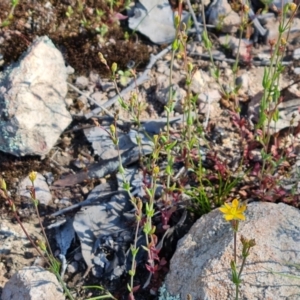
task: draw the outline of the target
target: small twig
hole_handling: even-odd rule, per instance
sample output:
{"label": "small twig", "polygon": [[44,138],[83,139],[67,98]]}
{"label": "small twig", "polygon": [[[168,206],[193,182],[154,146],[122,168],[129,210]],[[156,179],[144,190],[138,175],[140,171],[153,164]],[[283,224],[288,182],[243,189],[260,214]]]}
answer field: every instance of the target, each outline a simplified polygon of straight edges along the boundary
{"label": "small twig", "polygon": [[50,215],[52,217],[56,217],[62,214],[64,214],[70,211],[83,206],[91,204],[94,201],[99,201],[99,199],[104,198],[127,191],[121,190],[117,190],[119,191],[114,191],[106,193],[101,194],[99,197],[92,198],[92,201],[91,199],[87,199],[81,202],[70,206],[60,210]]}
{"label": "small twig", "polygon": [[103,106],[96,101],[91,97],[88,96],[82,92],[77,88],[73,85],[69,83],[67,83],[71,88],[80,94],[84,96],[89,100],[95,104],[102,110],[106,112],[106,114],[113,118],[114,118],[114,115],[111,113]]}
{"label": "small twig", "polygon": [[198,22],[191,4],[190,0],[187,0],[188,8],[189,6],[189,11],[193,19],[194,25],[196,29],[198,41],[201,42],[202,38],[201,37],[201,32]]}
{"label": "small twig", "polygon": [[[103,104],[102,106],[97,108],[85,115],[85,118],[88,119],[96,115],[103,110],[105,110],[103,108],[109,107],[115,103],[121,95],[121,97],[122,97],[133,90],[133,89],[142,84],[150,79],[150,78],[149,74],[151,69],[158,59],[159,59],[166,55],[171,49],[171,45],[170,45],[155,56],[151,55],[150,61],[145,70],[142,74],[137,80],[132,82],[129,86],[122,91],[121,90],[120,95],[117,95]],[[100,105],[96,103],[98,106]]]}
{"label": "small twig", "polygon": [[[259,61],[251,60],[250,64],[252,64],[256,66],[269,66],[271,62],[269,61]],[[213,56],[213,59],[219,61],[224,61],[230,63],[235,63],[235,60],[233,59],[226,58],[217,56]],[[205,54],[199,53],[193,52],[195,53],[190,53],[191,56],[199,56],[202,58],[206,59],[210,59],[210,55],[209,54]],[[283,65],[290,65],[294,62],[292,61],[284,61],[280,63]],[[243,62],[244,61],[240,61],[241,65]],[[246,63],[249,64],[249,62]]]}
{"label": "small twig", "polygon": [[208,124],[210,115],[211,105],[211,97],[208,97],[206,94],[206,99],[209,100],[205,102],[209,105],[208,106],[207,113],[205,117],[205,120],[203,125],[204,129],[207,129]]}
{"label": "small twig", "polygon": [[174,177],[174,180],[176,180],[182,175],[186,172],[186,168],[183,166]]}

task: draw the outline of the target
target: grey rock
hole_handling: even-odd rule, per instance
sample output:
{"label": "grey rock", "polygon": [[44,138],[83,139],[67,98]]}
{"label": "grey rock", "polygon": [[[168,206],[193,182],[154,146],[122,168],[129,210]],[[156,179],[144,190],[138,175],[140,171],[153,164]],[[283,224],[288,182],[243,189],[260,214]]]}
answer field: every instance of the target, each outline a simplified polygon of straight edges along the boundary
{"label": "grey rock", "polygon": [[[146,0],[140,0],[136,4],[133,11],[133,16],[129,18],[129,28],[135,31],[138,31],[148,37],[153,43],[160,44],[169,44],[174,40],[175,36],[175,32],[173,12],[168,0],[154,0],[150,1]],[[185,19],[187,15],[185,11],[183,19]]]}
{"label": "grey rock", "polygon": [[52,172],[46,172],[43,174],[45,178],[48,185],[51,185],[54,181],[54,176]]}
{"label": "grey rock", "polygon": [[[255,239],[256,245],[250,252],[243,271],[241,289],[239,299],[274,299],[275,294],[277,299],[288,299],[295,300],[299,299],[300,291],[299,280],[273,273],[277,272],[297,276],[299,277],[300,273],[296,266],[300,258],[299,248],[300,244],[300,237],[299,222],[300,214],[299,210],[282,203],[279,204],[257,202],[249,204],[246,213],[246,220],[240,223],[238,236],[238,256],[241,252],[241,245],[239,238],[242,234],[246,239]],[[195,299],[207,299],[214,300],[235,298],[235,290],[231,278],[230,262],[233,254],[233,233],[230,223],[226,222],[219,210],[215,210],[201,217],[193,226],[187,235],[179,241],[176,251],[171,261],[170,270],[166,278],[166,286],[171,295],[181,294],[181,299],[186,299],[188,293]],[[239,256],[236,264],[239,269],[241,262]]]}
{"label": "grey rock", "polygon": [[299,60],[300,58],[300,48],[298,48],[294,50],[293,53],[293,59],[295,60]]}
{"label": "grey rock", "polygon": [[96,102],[101,103],[102,103],[107,100],[107,98],[105,94],[104,93],[99,91],[100,92],[96,92],[91,95],[91,96]]}
{"label": "grey rock", "polygon": [[271,58],[271,57],[270,53],[258,53],[256,57],[260,60],[263,61],[269,62]]}
{"label": "grey rock", "polygon": [[65,256],[72,242],[75,237],[75,233],[73,227],[73,220],[71,219],[67,219],[67,221],[55,228],[55,236],[56,242],[59,248],[61,254]]}
{"label": "grey rock", "polygon": [[[82,255],[88,267],[92,267],[93,275],[97,277],[108,276],[111,280],[118,277],[125,271],[125,252],[130,244],[126,243],[122,245],[116,241],[125,230],[129,236],[131,231],[125,225],[124,213],[132,209],[132,206],[127,195],[123,192],[107,199],[100,199],[101,191],[103,191],[103,185],[99,185],[89,195],[87,199],[96,204],[81,208],[81,209],[75,216],[73,226],[80,240],[81,244]],[[107,250],[113,258],[107,259]],[[98,198],[98,203],[96,203]]]}
{"label": "grey rock", "polygon": [[117,95],[116,91],[110,91],[108,94],[108,98],[112,98],[116,96]]}
{"label": "grey rock", "polygon": [[248,51],[247,46],[248,46],[250,42],[248,40],[244,39],[243,38],[240,44],[239,39],[233,36],[229,36],[228,35],[224,36],[220,36],[219,39],[220,44],[227,48],[231,49],[232,50],[232,54],[235,58],[239,52],[239,54],[241,59],[243,60],[247,60],[249,54]]}
{"label": "grey rock", "polygon": [[192,78],[191,89],[191,91],[195,94],[199,94],[203,92],[205,91],[203,90],[207,90],[208,84],[211,80],[210,76],[205,72],[201,70],[197,70],[194,74]]}
{"label": "grey rock", "polygon": [[101,87],[104,92],[108,92],[112,90],[113,89],[115,89],[115,86],[113,82],[105,81],[101,81]]}
{"label": "grey rock", "polygon": [[249,74],[245,73],[240,76],[236,78],[236,85],[240,87],[240,89],[246,92],[247,92],[249,88],[250,82]]}
{"label": "grey rock", "polygon": [[[276,122],[273,119],[268,126],[266,121],[265,127],[267,125],[270,134],[276,133],[284,129],[289,128],[297,127],[300,120],[300,114],[299,110],[300,102],[300,98],[295,98],[297,99],[293,99],[279,103],[277,107],[279,112],[278,120]],[[256,122],[259,116],[259,112],[260,102],[257,102],[256,97],[259,101],[262,97],[262,92],[256,95],[253,99],[253,105],[251,105],[252,99],[248,109],[248,113],[250,117],[250,120]]]}
{"label": "grey rock", "polygon": [[89,82],[89,79],[87,77],[83,76],[80,76],[76,78],[76,80],[75,85],[80,89],[84,89],[88,86]]}
{"label": "grey rock", "polygon": [[[181,113],[183,112],[183,102],[186,96],[186,91],[178,86],[177,84],[173,84],[172,87],[172,93],[174,93],[173,98],[174,103],[175,101],[175,105],[174,110]],[[169,97],[170,88],[169,87],[165,87],[167,88],[160,89],[156,91],[156,96],[157,100],[161,102],[163,105],[167,104]]]}
{"label": "grey rock", "polygon": [[[36,179],[34,183],[36,194],[36,198],[39,202],[41,204],[45,205],[49,205],[52,200],[52,196],[48,185],[45,178],[42,174],[38,173]],[[29,191],[27,190],[27,186],[31,186],[31,182],[27,176],[20,182],[19,191],[20,196],[30,199],[31,197]]]}
{"label": "grey rock", "polygon": [[71,200],[67,197],[63,197],[59,202],[60,205],[66,206],[70,206],[72,204]]}
{"label": "grey rock", "polygon": [[96,73],[93,71],[91,71],[89,75],[89,81],[93,84],[97,85],[101,83],[101,79],[98,73]]}
{"label": "grey rock", "polygon": [[44,155],[48,153],[54,145],[62,132],[70,123],[72,119],[69,113],[66,109],[66,105],[64,99],[67,92],[67,76],[65,64],[62,55],[55,47],[48,37],[40,37],[34,41],[27,51],[22,57],[19,62],[9,67],[2,75],[0,79],[0,150],[17,156],[30,155]]}
{"label": "grey rock", "polygon": [[212,3],[209,10],[208,20],[208,24],[214,25],[220,28],[221,32],[226,33],[233,33],[237,32],[239,26],[241,21],[240,17],[237,13],[232,10],[227,0],[217,0]]}
{"label": "grey rock", "polygon": [[300,75],[300,67],[297,67],[296,69],[295,67],[293,71],[295,75]]}
{"label": "grey rock", "polygon": [[169,62],[163,61],[165,60],[161,60],[157,62],[157,72],[163,74],[167,76],[171,75],[170,74]]}
{"label": "grey rock", "polygon": [[5,284],[2,294],[2,300],[65,300],[62,287],[59,284],[54,274],[47,271],[40,267],[33,266],[31,267],[26,267],[14,274],[12,278]]}
{"label": "grey rock", "polygon": [[78,262],[76,261],[74,261],[70,263],[67,268],[68,272],[69,273],[73,274],[77,272],[78,268]]}
{"label": "grey rock", "polygon": [[221,99],[221,95],[218,90],[213,90],[199,94],[198,100],[197,102],[199,106],[199,109],[200,113],[205,114],[212,114],[212,110],[214,109],[213,103],[217,102]]}

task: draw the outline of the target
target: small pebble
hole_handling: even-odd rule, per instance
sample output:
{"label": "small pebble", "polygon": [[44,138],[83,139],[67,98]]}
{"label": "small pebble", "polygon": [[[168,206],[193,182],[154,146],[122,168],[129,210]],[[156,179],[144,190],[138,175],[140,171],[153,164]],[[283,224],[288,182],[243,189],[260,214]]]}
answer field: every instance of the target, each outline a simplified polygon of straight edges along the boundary
{"label": "small pebble", "polygon": [[72,68],[69,64],[66,68],[66,72],[69,76],[70,75],[74,74],[75,70],[76,69]]}
{"label": "small pebble", "polygon": [[73,99],[71,98],[66,98],[65,101],[68,107],[72,106],[73,104]]}
{"label": "small pebble", "polygon": [[60,205],[69,206],[71,205],[71,202],[69,198],[65,197],[63,197],[59,202]]}
{"label": "small pebble", "polygon": [[300,48],[298,48],[294,50],[293,55],[293,59],[298,60],[300,59]]}
{"label": "small pebble", "polygon": [[84,76],[81,76],[77,77],[75,84],[78,88],[83,89],[84,89],[88,86],[89,82],[88,78]]}
{"label": "small pebble", "polygon": [[110,90],[115,88],[114,83],[112,82],[104,82],[104,80],[101,84],[102,90],[105,92],[111,91]]}
{"label": "small pebble", "polygon": [[108,98],[114,98],[112,97],[116,96],[116,92],[114,91],[110,91],[108,94]]}
{"label": "small pebble", "polygon": [[69,273],[73,274],[77,272],[78,268],[78,262],[74,261],[70,263],[67,268],[68,273]]}
{"label": "small pebble", "polygon": [[300,75],[300,68],[298,67],[293,70],[294,72],[294,74],[299,75]]}

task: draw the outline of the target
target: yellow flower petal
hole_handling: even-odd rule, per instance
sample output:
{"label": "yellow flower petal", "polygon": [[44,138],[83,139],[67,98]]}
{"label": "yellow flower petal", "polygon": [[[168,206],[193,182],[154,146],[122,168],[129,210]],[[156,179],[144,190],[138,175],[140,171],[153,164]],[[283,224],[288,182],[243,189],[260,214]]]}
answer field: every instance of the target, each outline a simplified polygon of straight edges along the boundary
{"label": "yellow flower petal", "polygon": [[224,207],[220,207],[219,210],[223,213],[225,214],[230,213],[230,209],[227,209],[229,208],[222,206]]}
{"label": "yellow flower petal", "polygon": [[241,220],[245,220],[245,216],[242,214],[236,214],[235,218],[236,216],[236,218]]}
{"label": "yellow flower petal", "polygon": [[240,212],[244,212],[246,210],[247,206],[245,204],[241,206],[240,206],[239,210]]}
{"label": "yellow flower petal", "polygon": [[226,221],[230,221],[234,219],[233,215],[227,214],[225,215],[224,216],[224,217]]}
{"label": "yellow flower petal", "polygon": [[235,198],[232,202],[232,207],[237,208],[239,205],[239,201],[236,199]]}
{"label": "yellow flower petal", "polygon": [[224,203],[224,206],[229,210],[230,210],[232,206],[230,205],[232,204]]}

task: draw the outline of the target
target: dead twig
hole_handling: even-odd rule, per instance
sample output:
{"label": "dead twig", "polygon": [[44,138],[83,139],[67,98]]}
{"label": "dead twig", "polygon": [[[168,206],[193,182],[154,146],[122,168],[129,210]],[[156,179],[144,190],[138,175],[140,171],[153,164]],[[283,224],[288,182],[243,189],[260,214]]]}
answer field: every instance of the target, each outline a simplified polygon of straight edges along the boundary
{"label": "dead twig", "polygon": [[[106,102],[101,106],[97,103],[94,103],[99,107],[88,113],[85,116],[86,119],[89,119],[94,116],[98,114],[103,110],[108,107],[112,106],[119,98],[124,96],[130,92],[135,88],[140,85],[149,80],[150,78],[149,74],[153,66],[156,62],[158,60],[167,54],[171,49],[171,45],[170,45],[159,53],[157,55],[151,56],[150,61],[145,70],[142,74],[137,80],[133,80],[131,84],[126,88],[120,92],[120,95],[117,95]],[[106,109],[105,112],[107,111]]]}

